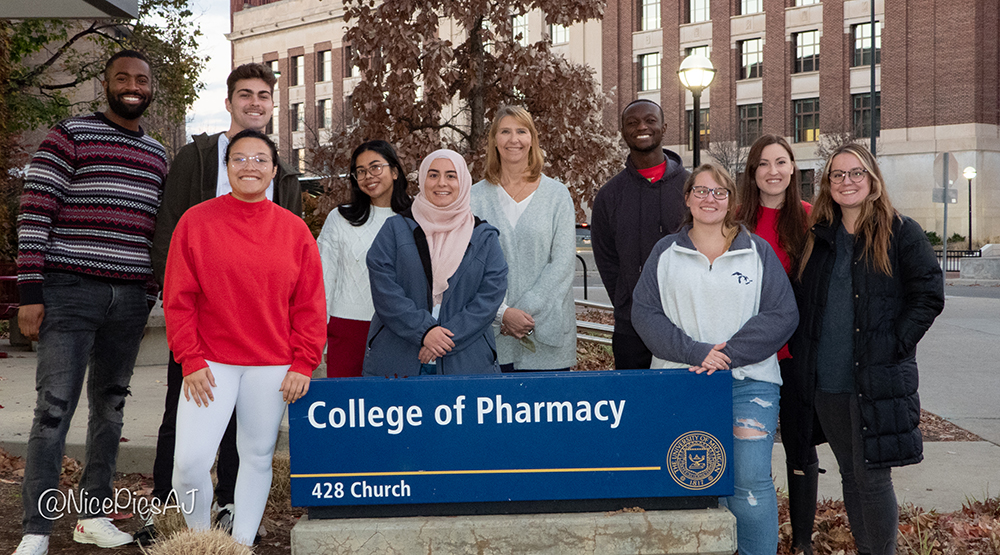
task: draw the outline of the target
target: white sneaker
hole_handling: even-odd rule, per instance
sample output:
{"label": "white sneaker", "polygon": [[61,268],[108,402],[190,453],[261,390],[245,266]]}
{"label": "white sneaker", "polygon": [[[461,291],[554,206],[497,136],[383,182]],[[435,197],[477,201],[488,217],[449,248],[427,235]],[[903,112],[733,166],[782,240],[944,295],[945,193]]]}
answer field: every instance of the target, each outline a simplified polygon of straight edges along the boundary
{"label": "white sneaker", "polygon": [[133,542],[133,536],[120,530],[112,524],[110,518],[100,517],[80,520],[76,523],[73,538],[75,542],[86,544],[94,544],[103,548],[117,547]]}
{"label": "white sneaker", "polygon": [[23,536],[22,540],[15,551],[13,555],[48,555],[49,535],[28,534]]}

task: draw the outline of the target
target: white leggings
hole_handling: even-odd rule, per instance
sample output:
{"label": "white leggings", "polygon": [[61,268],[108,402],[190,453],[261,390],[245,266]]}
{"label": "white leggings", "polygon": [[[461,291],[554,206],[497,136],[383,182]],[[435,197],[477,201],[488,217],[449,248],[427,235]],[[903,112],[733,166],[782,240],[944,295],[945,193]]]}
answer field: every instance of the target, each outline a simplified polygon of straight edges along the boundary
{"label": "white leggings", "polygon": [[187,497],[186,491],[195,490],[193,511],[184,515],[187,526],[196,531],[208,530],[211,526],[212,483],[210,473],[222,437],[227,427],[235,405],[237,418],[237,447],[240,459],[234,495],[235,508],[232,535],[238,543],[252,545],[266,506],[272,479],[272,458],[280,424],[286,406],[280,391],[281,384],[290,366],[235,366],[208,361],[208,366],[214,376],[216,387],[211,390],[215,399],[206,406],[198,407],[194,401],[181,396],[177,410],[175,456],[172,483],[179,496]]}

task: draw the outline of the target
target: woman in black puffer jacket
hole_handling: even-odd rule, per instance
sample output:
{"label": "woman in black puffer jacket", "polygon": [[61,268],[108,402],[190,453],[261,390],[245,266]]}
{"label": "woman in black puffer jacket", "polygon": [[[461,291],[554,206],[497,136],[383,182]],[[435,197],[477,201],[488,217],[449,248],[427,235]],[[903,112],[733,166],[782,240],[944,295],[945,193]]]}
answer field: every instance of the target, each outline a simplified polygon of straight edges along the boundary
{"label": "woman in black puffer jacket", "polygon": [[[826,437],[840,465],[846,509],[859,554],[895,554],[898,512],[889,469],[922,461],[922,441],[918,426],[920,415],[915,347],[944,306],[943,276],[927,238],[918,223],[896,212],[888,199],[884,180],[874,158],[865,147],[851,143],[835,150],[824,168],[820,190],[811,215],[812,229],[806,243],[795,288],[801,321],[790,345],[796,367],[789,390],[796,392],[791,401],[798,415],[798,445],[811,446],[817,437]],[[813,430],[814,416],[821,428]]]}

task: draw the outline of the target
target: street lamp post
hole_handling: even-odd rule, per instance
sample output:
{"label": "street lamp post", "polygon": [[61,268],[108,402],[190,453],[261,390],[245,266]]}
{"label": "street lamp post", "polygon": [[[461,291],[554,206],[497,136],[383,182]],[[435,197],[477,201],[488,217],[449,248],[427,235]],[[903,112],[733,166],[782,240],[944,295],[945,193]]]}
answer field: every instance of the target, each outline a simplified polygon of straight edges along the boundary
{"label": "street lamp post", "polygon": [[714,78],[716,71],[710,60],[706,57],[698,54],[692,54],[682,61],[678,74],[683,86],[693,94],[693,167],[697,168],[700,164],[700,99],[702,91],[709,86]]}
{"label": "street lamp post", "polygon": [[969,166],[964,169],[963,175],[968,181],[968,215],[969,219],[968,236],[968,250],[972,251],[972,179],[976,177],[977,173],[974,167]]}

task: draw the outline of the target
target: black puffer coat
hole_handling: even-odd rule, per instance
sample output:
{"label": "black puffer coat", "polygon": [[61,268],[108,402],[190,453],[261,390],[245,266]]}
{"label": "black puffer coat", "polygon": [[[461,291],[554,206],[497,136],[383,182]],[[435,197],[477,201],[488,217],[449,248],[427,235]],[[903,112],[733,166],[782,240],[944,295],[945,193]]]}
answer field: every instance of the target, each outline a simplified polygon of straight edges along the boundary
{"label": "black puffer coat", "polygon": [[[874,270],[868,262],[857,258],[863,248],[860,242],[856,245],[852,273],[854,300],[854,379],[861,413],[864,456],[869,468],[883,468],[917,463],[922,460],[922,439],[918,426],[920,415],[917,366],[915,358],[916,345],[944,307],[943,276],[931,246],[920,226],[904,215],[894,219],[889,254],[892,276]],[[813,227],[814,247],[801,279],[794,283],[800,316],[799,326],[790,343],[795,368],[789,390],[796,392],[792,399],[782,399],[783,403],[790,402],[795,409],[798,437],[796,443],[805,449],[813,444],[814,398],[816,387],[815,371],[829,281],[836,254],[834,243],[839,217],[838,210],[836,226],[821,224]],[[791,460],[804,460],[805,453],[795,453]]]}

